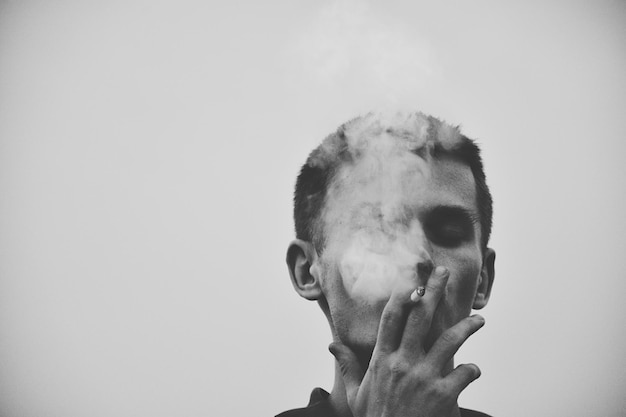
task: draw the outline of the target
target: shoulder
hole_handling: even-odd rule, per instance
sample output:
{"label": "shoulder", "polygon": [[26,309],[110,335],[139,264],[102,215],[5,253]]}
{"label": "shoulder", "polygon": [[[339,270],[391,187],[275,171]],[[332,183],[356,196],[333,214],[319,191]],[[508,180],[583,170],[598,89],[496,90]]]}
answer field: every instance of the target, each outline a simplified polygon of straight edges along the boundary
{"label": "shoulder", "polygon": [[[335,417],[328,401],[329,393],[320,388],[315,388],[310,395],[310,400],[308,406],[306,407],[289,410],[276,415],[276,417]],[[468,409],[460,408],[461,417],[491,417],[488,415],[478,411]]]}
{"label": "shoulder", "polygon": [[477,411],[468,409],[460,408],[460,411],[461,417],[490,417],[490,416],[484,413]]}
{"label": "shoulder", "polygon": [[279,414],[275,417],[335,417],[328,401],[329,393],[320,388],[315,388],[311,394],[309,403],[307,407],[299,408],[286,411]]}

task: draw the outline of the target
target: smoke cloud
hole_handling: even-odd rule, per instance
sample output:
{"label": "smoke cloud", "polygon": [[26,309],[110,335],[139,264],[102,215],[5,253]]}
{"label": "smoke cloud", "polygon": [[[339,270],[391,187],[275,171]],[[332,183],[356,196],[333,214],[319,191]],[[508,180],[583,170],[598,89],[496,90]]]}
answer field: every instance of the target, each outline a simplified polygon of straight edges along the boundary
{"label": "smoke cloud", "polygon": [[321,146],[318,153],[308,162],[322,166],[332,163],[340,164],[329,187],[322,215],[326,239],[323,260],[337,264],[346,290],[355,297],[372,302],[388,298],[398,280],[415,280],[417,264],[430,256],[424,249],[424,232],[412,211],[430,174],[430,161],[435,144],[449,150],[460,141],[461,136],[457,128],[420,113],[398,114],[393,115],[373,114],[355,120],[341,127],[342,134],[332,135]]}
{"label": "smoke cloud", "polygon": [[412,102],[423,88],[441,77],[441,70],[429,45],[409,24],[385,15],[384,8],[377,8],[376,4],[365,1],[345,0],[334,0],[328,3],[312,16],[310,24],[302,28],[299,36],[295,37],[289,50],[290,71],[295,89],[303,83],[312,84],[322,88],[327,87],[370,101],[378,108],[392,108]]}

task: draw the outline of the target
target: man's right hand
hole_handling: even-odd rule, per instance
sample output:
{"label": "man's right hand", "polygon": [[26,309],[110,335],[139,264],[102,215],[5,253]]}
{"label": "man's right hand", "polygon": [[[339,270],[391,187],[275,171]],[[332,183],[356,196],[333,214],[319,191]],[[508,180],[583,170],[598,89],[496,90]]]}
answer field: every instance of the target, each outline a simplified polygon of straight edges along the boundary
{"label": "man's right hand", "polygon": [[460,365],[447,374],[447,365],[467,338],[483,326],[484,319],[477,315],[465,318],[442,333],[435,341],[430,349],[426,352],[426,341],[431,328],[434,313],[442,299],[449,275],[445,267],[437,267],[427,282],[424,296],[413,302],[410,296],[415,288],[395,288],[382,314],[376,344],[367,370],[363,370],[355,354],[349,347],[337,342],[330,345],[329,349],[339,363],[345,385],[348,404],[354,417],[445,417],[458,416],[457,398],[463,389],[480,376],[480,369],[474,364]]}

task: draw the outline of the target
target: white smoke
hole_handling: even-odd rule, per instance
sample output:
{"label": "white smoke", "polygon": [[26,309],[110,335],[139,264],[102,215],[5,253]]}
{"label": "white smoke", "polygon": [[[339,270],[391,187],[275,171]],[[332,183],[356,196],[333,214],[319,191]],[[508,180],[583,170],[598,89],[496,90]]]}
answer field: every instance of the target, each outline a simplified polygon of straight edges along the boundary
{"label": "white smoke", "polygon": [[[344,131],[349,158],[336,173],[328,191],[323,217],[327,243],[323,257],[338,265],[346,290],[356,297],[374,302],[388,297],[398,280],[415,280],[417,263],[426,260],[429,255],[424,249],[424,235],[420,223],[412,211],[430,174],[430,149],[437,143],[448,150],[461,139],[458,129],[419,113],[386,115],[372,114],[356,120],[345,126]],[[326,152],[336,152],[337,148],[327,144]]]}
{"label": "white smoke", "polygon": [[325,5],[294,40],[290,51],[289,58],[293,67],[290,72],[296,83],[312,83],[324,87],[329,86],[334,90],[348,91],[351,97],[362,95],[375,98],[376,106],[398,106],[400,98],[416,97],[423,88],[435,78],[440,76],[440,71],[435,62],[429,46],[406,22],[394,21],[374,8],[381,6],[374,4],[370,5],[367,1],[345,0],[334,0]]}

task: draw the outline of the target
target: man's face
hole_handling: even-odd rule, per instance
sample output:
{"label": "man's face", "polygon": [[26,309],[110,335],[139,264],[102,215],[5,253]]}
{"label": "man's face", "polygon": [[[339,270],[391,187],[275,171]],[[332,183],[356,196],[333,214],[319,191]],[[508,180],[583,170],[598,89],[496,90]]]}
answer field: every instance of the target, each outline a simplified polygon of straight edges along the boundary
{"label": "man's face", "polygon": [[444,331],[469,314],[473,305],[480,278],[483,259],[480,242],[480,226],[477,209],[475,183],[471,170],[467,165],[449,157],[423,159],[416,157],[393,167],[391,173],[385,171],[379,184],[372,186],[366,170],[352,169],[341,174],[350,181],[351,193],[339,185],[335,193],[330,193],[327,201],[326,222],[327,246],[314,268],[320,276],[320,284],[329,307],[330,319],[334,331],[341,342],[363,353],[370,353],[375,344],[381,314],[394,287],[416,279],[419,265],[446,266],[450,273],[446,291],[435,314],[429,337],[432,341]]}

